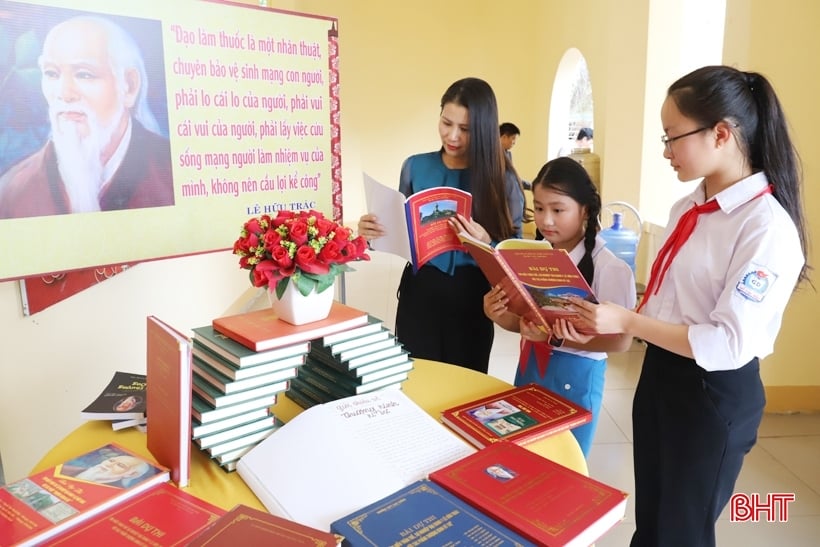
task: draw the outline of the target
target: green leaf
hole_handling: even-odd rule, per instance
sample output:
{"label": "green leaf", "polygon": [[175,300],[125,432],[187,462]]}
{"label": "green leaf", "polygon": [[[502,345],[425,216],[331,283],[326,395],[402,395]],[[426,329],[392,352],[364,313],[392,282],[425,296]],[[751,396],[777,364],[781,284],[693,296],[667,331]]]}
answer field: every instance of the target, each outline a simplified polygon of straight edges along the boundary
{"label": "green leaf", "polygon": [[316,281],[308,275],[300,272],[296,272],[291,278],[294,283],[299,291],[303,296],[307,296],[312,291],[313,291],[316,285]]}
{"label": "green leaf", "polygon": [[322,276],[318,276],[316,288],[316,292],[320,293],[332,286],[335,280],[335,275],[326,274]]}
{"label": "green leaf", "polygon": [[275,290],[276,297],[281,300],[286,289],[290,278],[286,277],[279,281],[276,285]]}

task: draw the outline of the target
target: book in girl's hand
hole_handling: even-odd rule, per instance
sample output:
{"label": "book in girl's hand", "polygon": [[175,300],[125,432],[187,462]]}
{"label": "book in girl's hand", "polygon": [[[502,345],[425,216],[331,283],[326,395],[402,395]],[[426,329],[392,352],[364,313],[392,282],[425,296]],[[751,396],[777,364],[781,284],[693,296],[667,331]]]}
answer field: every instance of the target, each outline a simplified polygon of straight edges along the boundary
{"label": "book in girl's hand", "polygon": [[507,240],[501,242],[495,247],[481,241],[463,231],[457,235],[492,286],[501,285],[509,299],[508,308],[512,313],[527,319],[548,332],[557,319],[568,319],[580,333],[596,334],[580,317],[568,298],[575,297],[598,303],[594,293],[569,255],[565,250],[554,248],[539,241]]}

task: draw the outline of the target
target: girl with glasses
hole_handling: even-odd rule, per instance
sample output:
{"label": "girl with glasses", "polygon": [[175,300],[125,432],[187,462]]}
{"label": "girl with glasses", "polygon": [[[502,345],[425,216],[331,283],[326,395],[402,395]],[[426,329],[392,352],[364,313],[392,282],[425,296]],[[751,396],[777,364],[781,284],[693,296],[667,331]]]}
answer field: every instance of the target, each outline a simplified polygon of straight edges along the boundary
{"label": "girl with glasses", "polygon": [[672,206],[665,242],[653,264],[645,298],[636,312],[607,302],[599,305],[576,302],[582,313],[602,333],[627,333],[647,341],[647,349],[633,404],[636,529],[631,546],[715,546],[715,522],[731,496],[745,456],[754,445],[765,402],[758,361],[772,353],[785,308],[797,284],[807,280],[806,237],[798,162],[781,105],[769,81],[763,75],[726,66],[707,66],[694,71],[671,84],[661,110],[665,144],[664,155],[681,181],[701,179],[695,191]]}

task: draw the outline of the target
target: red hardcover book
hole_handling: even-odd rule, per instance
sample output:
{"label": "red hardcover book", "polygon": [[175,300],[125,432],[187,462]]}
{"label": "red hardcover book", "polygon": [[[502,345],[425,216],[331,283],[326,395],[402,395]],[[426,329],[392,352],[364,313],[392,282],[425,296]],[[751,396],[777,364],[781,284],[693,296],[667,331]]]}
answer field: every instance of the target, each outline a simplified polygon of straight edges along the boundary
{"label": "red hardcover book", "polygon": [[152,462],[116,444],[109,444],[17,481],[0,487],[0,539],[3,545],[38,545],[52,537],[95,516],[112,507],[169,480],[168,469]]}
{"label": "red hardcover book", "polygon": [[455,250],[463,250],[461,243],[449,224],[447,219],[458,214],[470,219],[472,207],[472,195],[468,192],[454,187],[433,187],[415,193],[407,197],[397,190],[386,187],[364,173],[365,193],[368,211],[376,215],[385,229],[385,236],[372,240],[371,244],[373,249],[398,255],[410,261],[415,271],[432,258],[444,252]]}
{"label": "red hardcover book", "polygon": [[625,516],[627,493],[569,469],[514,443],[500,441],[431,473],[429,478],[479,510],[540,545],[585,547],[593,543]]}
{"label": "red hardcover book", "polygon": [[501,284],[509,300],[508,308],[512,313],[524,317],[548,331],[557,319],[568,319],[580,333],[596,334],[594,330],[582,320],[567,297],[577,297],[598,303],[595,295],[567,252],[561,249],[553,249],[547,242],[527,240],[504,240],[494,247],[476,239],[463,231],[458,236],[492,286]]}
{"label": "red hardcover book", "polygon": [[319,547],[334,547],[342,543],[334,534],[311,527],[243,505],[239,504],[195,537],[187,546],[192,547],[236,547],[246,545],[268,545],[280,547],[302,546]]}
{"label": "red hardcover book", "polygon": [[146,365],[147,381],[151,387],[147,391],[147,405],[146,410],[148,417],[147,446],[157,461],[171,469],[171,479],[181,487],[187,486],[189,481],[191,453],[192,361],[192,344],[188,338],[154,316],[147,316],[147,361]]}
{"label": "red hardcover book", "polygon": [[72,547],[105,546],[105,547],[142,545],[168,547],[185,545],[204,529],[227,512],[166,482],[134,498],[114,507],[81,525],[70,529],[49,542],[50,546]]}
{"label": "red hardcover book", "polygon": [[592,413],[587,409],[538,384],[532,383],[445,409],[442,413],[440,420],[474,445],[480,448],[499,441],[506,440],[524,445],[567,429],[579,426],[591,421]]}
{"label": "red hardcover book", "polygon": [[234,315],[217,318],[212,321],[213,329],[255,351],[262,351],[310,340],[369,323],[367,312],[356,309],[334,300],[330,313],[326,319],[301,325],[293,325],[279,319],[272,309],[265,309]]}

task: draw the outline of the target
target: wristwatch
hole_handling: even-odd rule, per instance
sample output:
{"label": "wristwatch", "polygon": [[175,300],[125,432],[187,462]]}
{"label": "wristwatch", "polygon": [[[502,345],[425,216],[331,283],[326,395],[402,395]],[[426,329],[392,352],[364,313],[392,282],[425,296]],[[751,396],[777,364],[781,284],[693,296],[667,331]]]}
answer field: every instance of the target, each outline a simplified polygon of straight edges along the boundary
{"label": "wristwatch", "polygon": [[565,340],[563,338],[559,338],[553,335],[551,335],[548,341],[549,344],[554,347],[559,348],[563,346]]}

